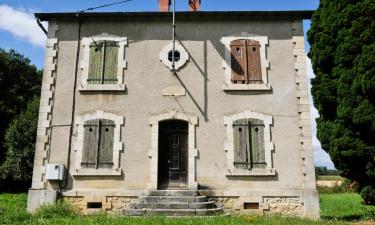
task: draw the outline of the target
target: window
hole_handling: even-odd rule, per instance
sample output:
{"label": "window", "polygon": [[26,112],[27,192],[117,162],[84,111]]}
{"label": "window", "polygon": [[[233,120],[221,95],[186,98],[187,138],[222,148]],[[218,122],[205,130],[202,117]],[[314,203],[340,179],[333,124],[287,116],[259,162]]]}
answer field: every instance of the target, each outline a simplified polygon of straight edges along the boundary
{"label": "window", "polygon": [[264,168],[268,165],[265,161],[264,138],[264,125],[263,121],[255,119],[240,119],[233,122],[234,158],[234,166],[237,168],[247,169],[258,168]]}
{"label": "window", "polygon": [[94,169],[103,168],[112,168],[113,164],[113,150],[114,134],[115,124],[112,120],[98,119],[93,120],[85,121],[84,130],[84,144],[82,158],[81,166],[84,168],[96,168]]}
{"label": "window", "polygon": [[124,71],[126,68],[125,51],[125,47],[127,44],[127,37],[118,37],[105,33],[97,36],[87,37],[82,39],[83,58],[81,62],[82,78],[80,88],[80,92],[87,91],[125,91],[126,87],[124,83]]}
{"label": "window", "polygon": [[274,149],[274,145],[271,139],[271,126],[273,122],[272,116],[267,115],[249,110],[224,117],[224,123],[226,127],[226,140],[224,143],[224,148],[227,158],[227,172],[226,176],[232,177],[241,176],[273,176],[277,173],[273,165],[272,157]]}
{"label": "window", "polygon": [[87,82],[91,84],[117,84],[117,71],[119,46],[118,42],[104,40],[98,42],[94,41],[90,46],[89,72],[89,74]]}
{"label": "window", "polygon": [[261,36],[248,36],[244,34],[240,37],[224,37],[220,40],[225,46],[225,60],[223,67],[225,70],[225,82],[223,86],[224,91],[237,91],[242,90],[246,91],[257,90],[257,91],[262,90],[264,91],[271,90],[268,80],[267,73],[268,73],[269,63],[267,59],[266,48],[268,44],[268,38]]}
{"label": "window", "polygon": [[124,117],[102,111],[97,111],[91,114],[80,115],[76,117],[77,133],[74,143],[74,170],[72,170],[72,176],[119,176],[123,174],[120,166],[120,154],[123,149],[123,144],[121,140],[121,128],[124,124]]}
{"label": "window", "polygon": [[241,39],[232,41],[230,46],[231,48],[231,55],[232,77],[232,83],[237,84],[237,83],[242,84],[248,84],[252,83],[255,84],[259,84],[263,83],[262,76],[260,56],[260,45],[258,41]]}

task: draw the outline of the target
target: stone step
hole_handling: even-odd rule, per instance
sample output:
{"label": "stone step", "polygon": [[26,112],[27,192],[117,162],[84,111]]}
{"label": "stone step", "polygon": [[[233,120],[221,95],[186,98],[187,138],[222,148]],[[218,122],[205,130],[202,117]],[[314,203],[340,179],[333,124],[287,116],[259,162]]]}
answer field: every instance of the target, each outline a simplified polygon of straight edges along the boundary
{"label": "stone step", "polygon": [[188,203],[203,202],[207,202],[207,197],[203,196],[140,196],[139,199],[139,203]]}
{"label": "stone step", "polygon": [[136,203],[134,206],[135,209],[211,209],[215,208],[215,202],[211,201],[209,202],[203,202],[183,203],[148,203],[150,202],[144,203]]}
{"label": "stone step", "polygon": [[149,196],[197,196],[199,195],[197,191],[187,190],[157,190],[153,191],[149,191],[148,197]]}
{"label": "stone step", "polygon": [[216,215],[221,213],[224,211],[220,208],[216,208],[214,209],[127,209],[123,211],[124,214],[128,216],[142,216],[146,215],[161,216],[203,216]]}

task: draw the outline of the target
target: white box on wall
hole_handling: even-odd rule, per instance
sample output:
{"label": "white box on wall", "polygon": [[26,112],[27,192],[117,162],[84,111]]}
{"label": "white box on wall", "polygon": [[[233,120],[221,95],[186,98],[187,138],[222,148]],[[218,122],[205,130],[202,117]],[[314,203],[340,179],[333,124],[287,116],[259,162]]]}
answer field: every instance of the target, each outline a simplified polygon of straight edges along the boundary
{"label": "white box on wall", "polygon": [[46,169],[46,179],[49,180],[62,180],[64,179],[65,167],[64,165],[60,164],[47,164]]}

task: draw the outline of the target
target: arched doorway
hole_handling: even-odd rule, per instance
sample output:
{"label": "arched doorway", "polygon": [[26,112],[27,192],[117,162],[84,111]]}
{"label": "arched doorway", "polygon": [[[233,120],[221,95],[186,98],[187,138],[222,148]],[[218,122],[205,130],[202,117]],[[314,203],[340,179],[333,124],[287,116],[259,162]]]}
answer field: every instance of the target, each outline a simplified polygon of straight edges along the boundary
{"label": "arched doorway", "polygon": [[189,125],[187,121],[177,120],[168,120],[159,122],[159,126],[158,159],[158,189],[187,189],[188,171],[188,136],[189,132],[188,131]]}

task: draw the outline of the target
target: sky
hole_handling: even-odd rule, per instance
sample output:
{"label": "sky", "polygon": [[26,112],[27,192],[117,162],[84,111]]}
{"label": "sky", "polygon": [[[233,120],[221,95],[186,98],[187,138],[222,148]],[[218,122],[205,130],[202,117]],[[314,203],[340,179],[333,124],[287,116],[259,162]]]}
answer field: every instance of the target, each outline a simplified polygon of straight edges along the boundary
{"label": "sky", "polygon": [[[44,55],[45,35],[37,25],[34,18],[33,13],[38,12],[75,12],[89,8],[120,1],[121,0],[20,0],[0,0],[0,48],[7,49],[14,49],[27,57],[40,69],[43,67]],[[233,11],[262,10],[266,11],[277,10],[313,10],[317,8],[320,0],[270,0],[266,1],[262,0],[202,0],[201,11]],[[126,3],[95,10],[96,12],[103,11],[114,11],[118,12],[135,11],[157,11],[158,7],[157,0],[133,0]],[[327,166],[329,169],[334,167],[327,153],[323,151],[316,137],[316,129],[315,118],[319,117],[316,110],[311,104],[311,113],[313,120],[313,138],[314,156],[315,164],[319,166]],[[176,11],[187,11],[187,0],[176,0]],[[309,79],[314,77],[309,58],[307,64]],[[305,33],[310,27],[310,21],[305,19],[304,24]],[[310,45],[306,42],[307,52]],[[48,23],[43,25],[47,27]]]}

